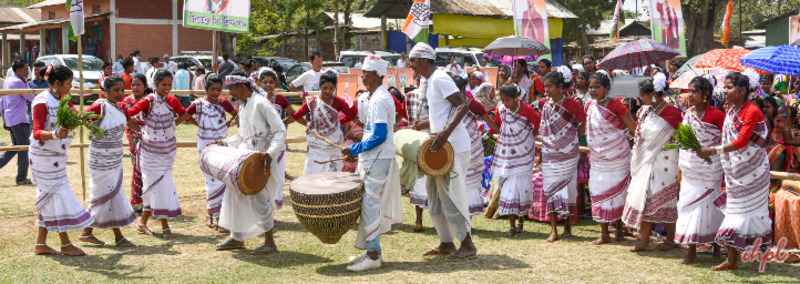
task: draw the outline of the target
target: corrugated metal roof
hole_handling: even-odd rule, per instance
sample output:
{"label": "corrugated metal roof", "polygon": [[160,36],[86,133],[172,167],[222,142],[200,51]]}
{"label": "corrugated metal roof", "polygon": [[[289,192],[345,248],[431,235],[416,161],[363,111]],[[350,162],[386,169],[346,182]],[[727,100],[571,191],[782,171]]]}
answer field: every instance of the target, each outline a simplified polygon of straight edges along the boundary
{"label": "corrugated metal roof", "polygon": [[32,9],[34,9],[51,6],[58,5],[65,5],[66,1],[67,0],[46,0],[32,5],[27,8]]}
{"label": "corrugated metal roof", "polygon": [[[467,15],[486,16],[509,17],[513,16],[513,12],[512,1],[508,0],[501,1],[473,0],[440,0],[431,2],[431,10],[435,13]],[[553,0],[546,0],[546,7],[549,18],[577,18],[577,16],[559,3]]]}
{"label": "corrugated metal roof", "polygon": [[41,15],[39,9],[31,9],[12,7],[0,7],[0,22],[11,23],[24,23],[35,22],[40,19]]}

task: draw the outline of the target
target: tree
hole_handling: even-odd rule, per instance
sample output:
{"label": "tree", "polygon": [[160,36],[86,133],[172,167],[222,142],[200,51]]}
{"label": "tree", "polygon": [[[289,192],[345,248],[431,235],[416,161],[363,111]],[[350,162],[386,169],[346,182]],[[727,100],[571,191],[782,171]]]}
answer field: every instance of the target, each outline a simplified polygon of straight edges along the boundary
{"label": "tree", "polygon": [[578,42],[580,47],[584,52],[588,51],[589,40],[585,33],[590,29],[594,29],[598,28],[603,20],[611,18],[617,0],[564,0],[560,2],[576,15],[578,19],[568,19],[565,23],[563,33],[565,42]]}
{"label": "tree", "polygon": [[682,2],[682,12],[684,20],[687,55],[690,56],[703,53],[713,48],[715,26],[719,26],[716,15],[718,10],[724,7],[726,0],[687,0]]}

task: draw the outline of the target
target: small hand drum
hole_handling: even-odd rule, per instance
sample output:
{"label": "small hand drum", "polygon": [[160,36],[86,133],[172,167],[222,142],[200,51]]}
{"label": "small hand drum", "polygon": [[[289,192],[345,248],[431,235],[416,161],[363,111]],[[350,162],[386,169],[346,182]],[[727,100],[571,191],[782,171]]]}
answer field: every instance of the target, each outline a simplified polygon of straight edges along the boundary
{"label": "small hand drum", "polygon": [[270,169],[267,163],[267,153],[258,152],[211,144],[206,147],[202,152],[201,157],[201,170],[205,173],[217,179],[224,181],[227,185],[232,186],[239,190],[243,195],[253,195],[257,194],[264,189],[270,176]]}
{"label": "small hand drum", "polygon": [[417,158],[417,162],[420,169],[426,174],[433,177],[447,175],[453,167],[454,159],[454,150],[452,146],[449,142],[445,142],[438,151],[431,151],[431,149],[434,139],[430,138],[424,142],[420,148]]}

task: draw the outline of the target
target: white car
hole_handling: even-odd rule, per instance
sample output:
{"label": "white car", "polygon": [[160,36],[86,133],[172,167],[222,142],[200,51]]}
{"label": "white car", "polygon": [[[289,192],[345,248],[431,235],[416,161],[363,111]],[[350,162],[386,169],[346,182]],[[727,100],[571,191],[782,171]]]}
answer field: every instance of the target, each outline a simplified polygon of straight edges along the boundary
{"label": "white car", "polygon": [[341,51],[339,55],[338,61],[342,63],[346,66],[351,68],[355,68],[360,67],[366,57],[370,55],[375,55],[389,62],[391,66],[395,66],[398,59],[401,57],[400,54],[390,52],[380,51]]}
{"label": "white car", "polygon": [[[98,82],[102,72],[102,67],[104,63],[100,58],[90,55],[83,55],[83,67],[84,89],[95,89],[99,88]],[[35,60],[38,62],[44,62],[45,64],[54,66],[61,65],[66,66],[72,70],[75,75],[75,77],[72,83],[73,88],[78,88],[80,83],[78,73],[78,54],[58,54],[56,55],[47,55],[39,57]]]}
{"label": "white car", "polygon": [[459,48],[440,48],[435,49],[436,55],[435,64],[440,67],[444,67],[448,65],[451,58],[455,58],[456,62],[465,67],[476,66],[483,67],[487,66],[487,62],[484,58],[483,53],[480,49],[469,48],[471,49]]}

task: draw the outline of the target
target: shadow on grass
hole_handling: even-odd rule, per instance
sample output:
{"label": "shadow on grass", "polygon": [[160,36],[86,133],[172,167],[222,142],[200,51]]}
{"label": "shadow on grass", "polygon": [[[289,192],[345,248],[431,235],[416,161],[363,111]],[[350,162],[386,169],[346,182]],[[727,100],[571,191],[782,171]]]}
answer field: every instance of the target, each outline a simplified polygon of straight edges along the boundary
{"label": "shadow on grass", "polygon": [[[740,261],[738,269],[730,272],[738,277],[746,278],[746,281],[751,281],[755,283],[762,282],[757,279],[760,276],[775,276],[790,277],[794,279],[783,283],[798,283],[800,276],[800,265],[783,263],[768,263],[763,273],[759,272],[759,262],[748,263],[744,263]],[[771,280],[770,283],[780,283],[780,281],[776,282]]]}
{"label": "shadow on grass", "polygon": [[[530,266],[523,261],[504,255],[479,255],[477,257],[464,260],[453,260],[446,258],[436,258],[428,260],[418,261],[386,261],[380,269],[373,270],[359,273],[358,276],[369,275],[375,275],[387,273],[395,271],[409,271],[421,273],[432,274],[450,273],[460,271],[499,271],[516,269],[529,268]],[[347,263],[339,263],[339,264],[323,266],[317,269],[317,273],[328,276],[342,276],[351,277],[355,274],[346,270]]]}
{"label": "shadow on grass", "polygon": [[323,257],[316,255],[290,251],[279,251],[278,253],[267,255],[256,254],[253,250],[238,250],[231,252],[234,259],[262,266],[274,268],[285,268],[313,264],[328,263],[333,261],[329,258]]}
{"label": "shadow on grass", "polygon": [[130,265],[120,264],[120,261],[124,255],[130,254],[127,252],[117,253],[106,256],[96,255],[89,255],[81,257],[50,256],[61,265],[75,267],[79,270],[99,274],[114,280],[152,280],[152,277],[146,277],[137,275],[144,271],[144,267],[135,267]]}
{"label": "shadow on grass", "polygon": [[301,223],[297,222],[291,222],[275,220],[275,228],[277,232],[284,231],[304,232],[308,232],[305,228]]}

